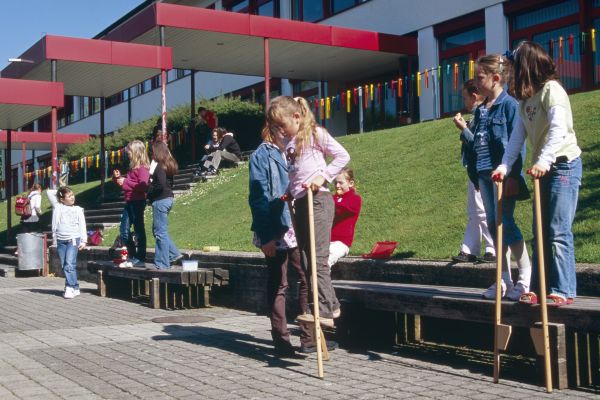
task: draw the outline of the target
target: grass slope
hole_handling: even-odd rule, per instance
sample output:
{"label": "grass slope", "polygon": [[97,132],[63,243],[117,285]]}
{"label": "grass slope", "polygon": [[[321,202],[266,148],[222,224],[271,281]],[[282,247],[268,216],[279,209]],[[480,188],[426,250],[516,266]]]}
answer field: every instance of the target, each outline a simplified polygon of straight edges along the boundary
{"label": "grass slope", "polygon": [[[350,254],[366,253],[376,241],[393,240],[400,242],[395,256],[425,259],[446,259],[458,252],[466,223],[466,173],[459,160],[460,145],[457,131],[450,119],[444,119],[366,134],[346,136],[339,139],[350,153],[357,180],[357,190],[363,196],[364,206],[357,227],[355,242]],[[197,185],[190,194],[178,198],[170,217],[170,233],[180,248],[200,248],[207,245],[218,245],[225,250],[257,251],[252,245],[251,218],[247,202],[248,168],[243,167],[225,171],[212,182]],[[600,91],[571,95],[577,136],[583,151],[584,176],[574,228],[577,261],[600,263],[600,149]],[[527,241],[532,241],[531,222],[531,200],[518,203],[516,213],[517,221]],[[153,246],[151,230],[151,213],[147,210],[148,246]],[[113,228],[107,235],[106,243],[112,243],[117,230]]]}

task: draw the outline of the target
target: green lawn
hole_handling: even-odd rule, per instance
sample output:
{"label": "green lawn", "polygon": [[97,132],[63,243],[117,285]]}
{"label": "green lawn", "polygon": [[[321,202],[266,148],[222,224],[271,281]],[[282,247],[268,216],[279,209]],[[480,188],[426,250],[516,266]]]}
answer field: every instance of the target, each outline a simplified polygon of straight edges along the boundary
{"label": "green lawn", "polygon": [[[355,243],[350,253],[355,255],[368,252],[376,241],[391,240],[399,242],[396,256],[424,259],[446,259],[458,252],[466,222],[466,173],[459,160],[460,146],[457,130],[449,118],[376,132],[343,137],[339,140],[348,150],[352,159],[351,164],[357,178],[357,190],[363,197],[364,205],[357,227]],[[247,203],[248,169],[244,167],[224,172],[212,182],[197,185],[190,194],[177,199],[170,218],[170,233],[180,248],[201,248],[207,245],[217,245],[226,250],[257,251],[251,244],[250,213]],[[579,262],[600,263],[600,140],[598,129],[600,125],[600,91],[571,95],[578,141],[583,150],[584,176],[574,231],[576,239],[576,255]],[[531,200],[517,204],[516,218],[527,241],[531,241]],[[148,246],[153,246],[151,231],[151,214],[147,212]],[[111,243],[116,233],[115,229],[107,233],[107,243]]]}

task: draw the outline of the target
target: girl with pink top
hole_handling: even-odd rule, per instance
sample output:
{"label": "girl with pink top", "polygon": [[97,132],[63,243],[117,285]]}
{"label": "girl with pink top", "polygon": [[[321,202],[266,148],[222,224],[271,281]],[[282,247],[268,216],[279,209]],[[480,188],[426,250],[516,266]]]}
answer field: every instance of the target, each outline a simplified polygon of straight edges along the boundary
{"label": "girl with pink top", "polygon": [[[287,141],[285,152],[288,165],[289,181],[289,191],[295,200],[296,232],[300,249],[306,256],[303,261],[310,260],[310,249],[308,237],[308,214],[307,191],[312,190],[314,194],[313,199],[318,288],[319,307],[322,325],[333,327],[333,319],[340,316],[340,304],[335,294],[331,281],[328,264],[330,237],[334,214],[334,202],[327,186],[339,175],[350,160],[348,152],[322,127],[318,126],[306,100],[300,97],[280,96],[272,100],[267,111],[266,124],[271,131],[284,133]],[[310,322],[313,316],[303,315],[297,319],[302,322]],[[325,159],[329,157],[333,159],[328,165]],[[305,272],[308,267],[304,265]]]}
{"label": "girl with pink top", "polygon": [[[144,222],[144,211],[146,203],[146,193],[149,183],[149,163],[144,143],[138,140],[134,140],[125,148],[130,162],[130,169],[126,176],[122,176],[119,170],[113,170],[113,181],[121,187],[124,193],[125,206],[121,218],[120,232],[122,245],[127,247],[130,259],[128,261],[134,266],[145,266],[146,250],[146,238]],[[137,247],[131,236],[130,228],[133,224],[137,240]]]}

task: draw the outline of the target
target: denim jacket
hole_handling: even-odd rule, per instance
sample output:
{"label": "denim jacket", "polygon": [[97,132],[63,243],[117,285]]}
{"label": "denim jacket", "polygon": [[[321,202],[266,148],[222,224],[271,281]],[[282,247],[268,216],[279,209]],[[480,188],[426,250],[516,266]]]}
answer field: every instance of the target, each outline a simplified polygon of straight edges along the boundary
{"label": "denim jacket", "polygon": [[[520,118],[518,110],[518,102],[504,90],[498,97],[488,112],[488,116],[486,130],[489,136],[490,155],[492,159],[492,165],[495,169],[501,163],[504,152],[508,145],[509,139],[514,127]],[[469,128],[464,129],[461,134],[461,138],[467,146],[470,151],[474,153],[474,133],[479,131],[479,123],[481,108],[485,106],[485,102],[475,109],[473,120]],[[524,150],[515,163],[509,175],[517,180],[521,173],[523,163],[522,158],[524,155]],[[475,167],[472,163],[476,163],[476,158],[470,158],[467,168],[471,170]]]}
{"label": "denim jacket", "polygon": [[249,203],[252,215],[252,223],[251,230],[255,232],[261,243],[266,243],[272,240],[280,239],[291,226],[291,219],[287,203],[280,198],[286,193],[289,181],[287,164],[278,147],[269,143],[263,142],[250,157],[249,168]]}

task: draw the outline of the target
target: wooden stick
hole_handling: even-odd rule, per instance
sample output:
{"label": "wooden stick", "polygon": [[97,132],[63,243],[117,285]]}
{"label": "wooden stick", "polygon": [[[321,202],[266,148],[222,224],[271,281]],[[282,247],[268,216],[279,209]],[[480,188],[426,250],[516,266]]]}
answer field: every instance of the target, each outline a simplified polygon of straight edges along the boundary
{"label": "wooden stick", "polygon": [[313,194],[311,188],[309,187],[307,192],[308,210],[309,232],[310,259],[311,271],[312,286],[314,309],[314,340],[317,351],[318,377],[323,379],[324,375],[323,366],[323,345],[322,334],[320,324],[318,291],[317,274],[316,251],[315,238],[314,221]]}
{"label": "wooden stick", "polygon": [[542,225],[540,187],[539,179],[534,178],[534,197],[536,228],[536,240],[538,261],[539,287],[540,291],[539,296],[541,312],[544,349],[545,379],[547,393],[551,393],[553,388],[552,381],[550,356],[548,324],[547,306],[546,297],[545,267],[543,239],[542,234],[543,229]]}
{"label": "wooden stick", "polygon": [[500,361],[500,352],[498,343],[501,320],[501,307],[502,295],[501,291],[502,273],[502,264],[504,259],[503,246],[503,233],[502,206],[503,182],[498,180],[497,187],[496,228],[496,286],[495,309],[494,345],[494,364],[493,377],[494,383],[499,383]]}

